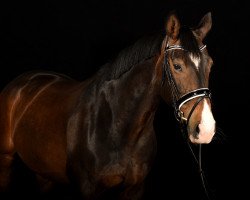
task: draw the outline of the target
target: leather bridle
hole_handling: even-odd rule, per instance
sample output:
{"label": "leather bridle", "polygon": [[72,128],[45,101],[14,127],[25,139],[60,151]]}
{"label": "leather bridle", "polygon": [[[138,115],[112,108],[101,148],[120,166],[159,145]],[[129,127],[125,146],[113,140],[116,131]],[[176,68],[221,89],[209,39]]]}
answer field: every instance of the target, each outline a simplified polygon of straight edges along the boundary
{"label": "leather bridle", "polygon": [[[203,99],[207,98],[211,99],[211,93],[209,89],[207,88],[199,88],[191,91],[187,93],[180,97],[179,96],[180,93],[177,86],[174,78],[171,71],[168,56],[169,51],[177,49],[186,51],[183,46],[177,45],[166,45],[166,46],[164,54],[164,62],[162,66],[163,67],[162,80],[162,84],[163,86],[166,78],[167,77],[170,88],[171,88],[172,100],[175,116],[178,122],[180,123],[181,131],[182,132],[184,137],[188,137],[188,127],[189,121],[195,109]],[[202,183],[206,196],[208,200],[211,200],[209,193],[206,186],[205,177],[204,173],[201,166],[201,144],[199,144],[199,157],[197,158],[189,142],[187,141],[188,146],[193,156],[199,167],[200,174]],[[181,111],[181,107],[188,102],[193,99],[197,99],[189,113],[187,118],[184,117],[184,113]],[[204,45],[198,48],[202,51],[206,48],[206,45]],[[198,135],[193,136],[198,138]]]}
{"label": "leather bridle", "polygon": [[[175,50],[177,49],[181,50],[186,51],[183,46],[177,45],[166,45],[165,51],[164,54],[164,62],[162,66],[163,68],[162,81],[162,85],[164,84],[166,77],[167,77],[169,85],[171,89],[172,101],[174,109],[175,116],[178,122],[180,123],[181,127],[186,129],[182,131],[187,131],[187,128],[188,124],[193,112],[198,105],[204,98],[208,98],[211,99],[211,93],[209,89],[207,88],[199,88],[191,91],[180,97],[179,96],[180,93],[177,86],[174,78],[171,71],[169,62],[168,57],[169,51]],[[187,118],[184,117],[184,113],[181,111],[181,107],[185,104],[192,99],[197,99],[189,113]],[[203,51],[206,47],[206,45],[201,45],[203,46],[199,47],[200,51]]]}

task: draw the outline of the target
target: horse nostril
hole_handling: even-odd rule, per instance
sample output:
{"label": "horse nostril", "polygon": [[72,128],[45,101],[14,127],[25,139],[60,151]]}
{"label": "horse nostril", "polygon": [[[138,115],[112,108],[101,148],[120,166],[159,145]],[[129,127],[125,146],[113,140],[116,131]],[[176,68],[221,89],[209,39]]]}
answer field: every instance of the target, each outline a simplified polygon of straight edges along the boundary
{"label": "horse nostril", "polygon": [[196,129],[196,134],[198,135],[200,131],[199,124],[197,125],[195,131]]}
{"label": "horse nostril", "polygon": [[193,136],[194,136],[194,138],[198,139],[198,136],[200,131],[199,124],[198,124],[195,129],[195,132]]}

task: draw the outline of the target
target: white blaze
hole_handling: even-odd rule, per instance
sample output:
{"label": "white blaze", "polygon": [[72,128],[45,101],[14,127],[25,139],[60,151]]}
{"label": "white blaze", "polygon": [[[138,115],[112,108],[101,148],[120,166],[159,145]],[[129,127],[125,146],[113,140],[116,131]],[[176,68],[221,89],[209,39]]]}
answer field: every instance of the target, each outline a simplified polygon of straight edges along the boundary
{"label": "white blaze", "polygon": [[190,53],[190,58],[195,65],[198,71],[198,67],[200,62],[200,58],[196,57],[191,54]]}
{"label": "white blaze", "polygon": [[215,121],[212,114],[211,110],[208,104],[207,99],[204,100],[204,101],[202,113],[201,120],[201,124],[200,122],[199,127],[200,131],[198,137],[200,138],[197,140],[201,140],[202,143],[209,143],[212,139],[215,133]]}

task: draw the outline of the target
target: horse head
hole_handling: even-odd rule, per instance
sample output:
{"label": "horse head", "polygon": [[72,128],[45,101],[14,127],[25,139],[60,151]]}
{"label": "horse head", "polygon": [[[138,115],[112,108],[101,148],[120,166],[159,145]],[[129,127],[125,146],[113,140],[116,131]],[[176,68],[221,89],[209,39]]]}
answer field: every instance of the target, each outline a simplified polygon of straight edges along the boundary
{"label": "horse head", "polygon": [[187,133],[189,140],[193,143],[209,143],[212,139],[215,133],[215,121],[211,109],[211,96],[209,88],[208,90],[210,69],[213,63],[212,59],[209,55],[206,46],[203,41],[207,34],[210,30],[212,25],[211,13],[207,13],[201,20],[199,24],[196,28],[192,28],[181,25],[180,21],[175,13],[171,13],[167,18],[166,27],[166,35],[162,45],[162,48],[158,63],[160,62],[162,78],[161,95],[165,101],[172,103],[175,111],[175,116]]}

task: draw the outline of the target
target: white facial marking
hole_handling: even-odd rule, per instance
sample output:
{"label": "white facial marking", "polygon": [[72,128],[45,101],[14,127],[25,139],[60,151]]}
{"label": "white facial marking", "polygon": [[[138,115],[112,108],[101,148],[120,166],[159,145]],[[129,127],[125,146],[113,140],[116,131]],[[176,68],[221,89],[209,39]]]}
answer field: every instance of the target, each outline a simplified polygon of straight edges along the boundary
{"label": "white facial marking", "polygon": [[205,99],[203,104],[203,108],[202,112],[201,121],[199,125],[198,124],[200,132],[199,130],[198,138],[197,138],[192,135],[189,136],[190,141],[193,143],[201,144],[204,143],[206,144],[211,142],[213,137],[215,133],[215,121],[212,114],[211,110],[206,99]]}
{"label": "white facial marking", "polygon": [[199,125],[200,132],[198,137],[205,143],[209,143],[212,139],[215,133],[215,121],[212,114],[211,110],[208,104],[207,99],[204,100],[204,101],[202,113],[201,119],[201,123]]}
{"label": "white facial marking", "polygon": [[193,56],[193,54],[190,54],[190,58],[195,65],[198,71],[199,64],[200,62],[200,58]]}

